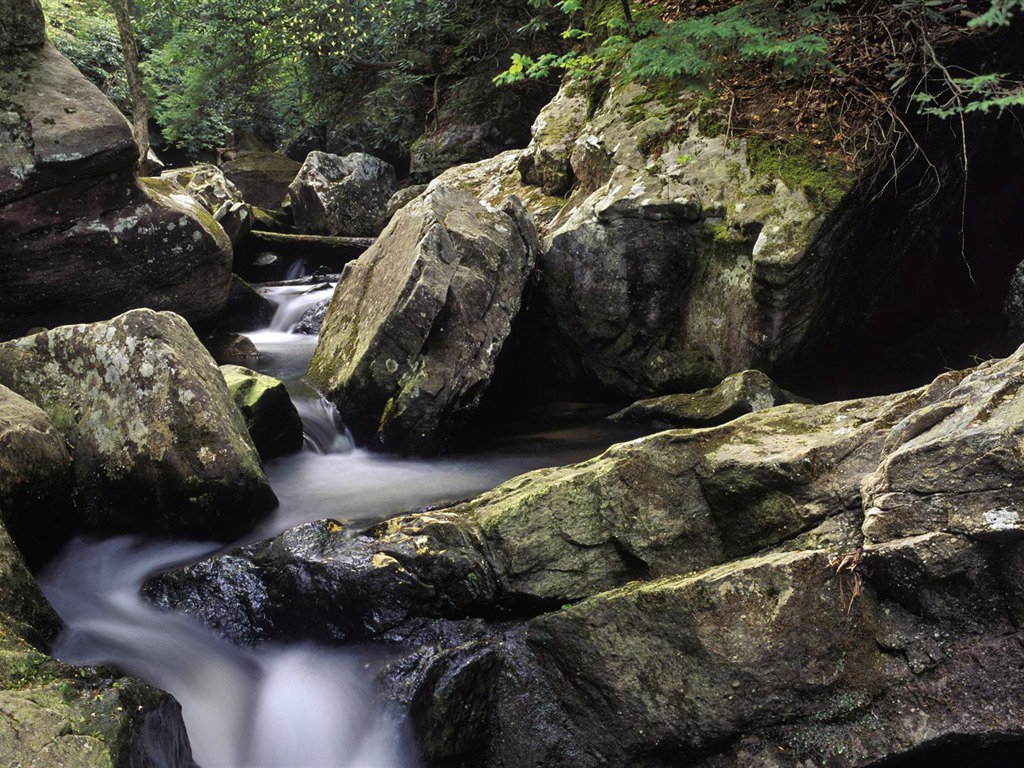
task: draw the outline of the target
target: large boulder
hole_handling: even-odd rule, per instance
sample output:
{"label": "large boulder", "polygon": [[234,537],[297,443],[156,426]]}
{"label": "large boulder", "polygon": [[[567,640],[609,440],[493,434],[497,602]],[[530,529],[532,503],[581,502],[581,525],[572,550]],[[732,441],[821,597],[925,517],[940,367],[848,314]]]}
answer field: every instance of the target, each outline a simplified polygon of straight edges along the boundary
{"label": "large boulder", "polygon": [[45,653],[61,626],[60,620],[39,589],[23,559],[0,522],[0,712],[0,764],[28,768],[46,768],[50,766],[132,768],[143,766],[175,766],[195,768],[179,704],[168,694],[104,669],[74,667],[58,662]]}
{"label": "large boulder", "polygon": [[792,404],[751,413],[716,428],[672,431],[617,446],[588,463],[525,474],[468,503],[398,517],[354,537],[332,522],[309,524],[281,536],[156,578],[146,590],[166,607],[182,606],[238,641],[253,642],[304,634],[341,643],[382,637],[403,644],[407,651],[381,671],[385,692],[404,707],[432,765],[473,764],[510,768],[533,765],[866,766],[942,744],[1024,740],[1021,619],[1024,615],[1024,529],[1018,521],[1024,348],[1011,357],[968,372],[945,374],[928,387],[893,396],[821,405]]}
{"label": "large boulder", "polygon": [[[959,202],[945,183],[935,196],[897,194],[885,168],[848,168],[839,157],[809,140],[729,137],[718,101],[690,92],[618,82],[603,93],[583,93],[579,83],[569,83],[535,122],[533,143],[517,157],[522,183],[534,184],[538,194],[570,194],[557,216],[545,228],[544,252],[538,260],[538,289],[529,306],[538,327],[533,355],[571,386],[587,385],[614,396],[635,399],[710,386],[737,371],[754,368],[771,373],[836,347],[837,339],[863,343],[867,330],[882,337],[890,319],[910,304],[926,303],[930,294],[919,277],[940,262],[941,229],[932,226]],[[956,151],[942,131],[916,137],[938,163],[941,178],[957,178]],[[901,169],[902,178],[919,177],[924,169],[912,163]],[[976,149],[989,143],[980,138],[970,144]]]}
{"label": "large boulder", "polygon": [[300,450],[303,445],[303,425],[297,410],[290,397],[284,383],[275,378],[238,365],[222,365],[221,370],[231,395],[242,414],[252,440],[263,459],[267,460]]}
{"label": "large boulder", "polygon": [[137,183],[133,173],[138,151],[128,121],[64,58],[49,45],[5,56],[0,72],[0,92],[5,94],[5,109],[0,114],[0,269],[6,290],[0,300],[0,338],[12,338],[35,327],[98,320],[139,305],[177,311],[193,323],[209,323],[224,310],[231,271],[231,245],[211,215],[189,197],[167,186]]}
{"label": "large boulder", "polygon": [[377,236],[385,224],[388,202],[398,189],[393,166],[366,153],[354,153],[343,156],[311,151],[288,190],[288,194],[298,230],[310,234],[356,236]]}
{"label": "large boulder", "polygon": [[223,173],[218,167],[208,164],[162,172],[160,178],[169,179],[183,188],[185,192],[209,212],[224,230],[233,245],[238,245],[250,232],[253,222],[252,207],[244,201],[239,190]]}
{"label": "large boulder", "polygon": [[300,170],[301,164],[283,155],[264,151],[240,151],[221,166],[222,173],[240,190],[245,202],[263,209],[281,209],[288,195],[288,188]]}
{"label": "large boulder", "polygon": [[489,382],[497,356],[511,329],[538,246],[534,225],[520,202],[512,201],[501,211],[489,211],[468,193],[440,186],[398,212],[374,245],[359,259],[347,265],[338,284],[307,377],[335,404],[358,440],[379,449],[406,452],[434,452],[443,447],[451,432],[473,412]]}
{"label": "large boulder", "polygon": [[44,411],[0,384],[0,518],[21,550],[31,562],[38,563],[44,556],[55,553],[71,528],[72,463],[63,437],[54,427]]}
{"label": "large boulder", "polygon": [[73,452],[75,502],[83,525],[92,530],[161,532],[198,537],[225,537],[238,533],[275,505],[276,500],[265,479],[258,454],[216,364],[181,316],[136,309],[107,322],[62,327],[0,344],[0,381],[44,409]]}
{"label": "large boulder", "polygon": [[9,0],[0,11],[0,54],[24,48],[41,46],[45,40],[45,21],[39,0]]}

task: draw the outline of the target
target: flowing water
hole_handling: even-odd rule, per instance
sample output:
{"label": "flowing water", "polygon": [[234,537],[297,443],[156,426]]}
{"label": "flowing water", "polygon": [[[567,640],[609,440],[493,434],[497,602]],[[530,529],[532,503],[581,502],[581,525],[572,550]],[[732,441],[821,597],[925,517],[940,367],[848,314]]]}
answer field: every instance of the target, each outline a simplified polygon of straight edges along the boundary
{"label": "flowing water", "polygon": [[[373,691],[372,678],[382,654],[371,649],[328,648],[307,644],[247,649],[233,646],[184,616],[156,611],[140,599],[140,587],[149,574],[217,552],[222,545],[125,536],[106,539],[76,538],[40,576],[40,584],[67,624],[53,651],[60,659],[77,664],[109,664],[172,693],[180,701],[197,763],[204,768],[398,768],[418,765],[402,727],[388,717]],[[638,436],[636,430],[599,421],[592,409],[563,407],[537,416],[537,428],[531,431],[529,418],[522,418],[516,435],[493,441],[493,446],[477,454],[432,460],[408,459],[371,453],[354,446],[332,406],[301,381],[317,338],[291,332],[305,311],[331,294],[331,286],[287,286],[265,290],[280,305],[270,328],[249,335],[261,353],[260,368],[284,380],[305,423],[306,447],[301,453],[269,462],[266,469],[281,506],[241,541],[262,539],[301,523],[328,517],[356,526],[364,526],[405,510],[468,498],[526,470],[579,460],[596,454],[613,442]]]}

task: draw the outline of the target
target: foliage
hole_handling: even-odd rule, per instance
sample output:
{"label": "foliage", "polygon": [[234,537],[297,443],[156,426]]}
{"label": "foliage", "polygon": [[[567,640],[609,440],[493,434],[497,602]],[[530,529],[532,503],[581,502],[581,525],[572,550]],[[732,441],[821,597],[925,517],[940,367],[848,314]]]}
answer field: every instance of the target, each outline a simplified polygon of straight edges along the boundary
{"label": "foliage", "polygon": [[[595,69],[609,63],[619,64],[627,78],[649,81],[661,79],[683,79],[704,87],[714,82],[726,66],[736,68],[752,62],[769,62],[782,76],[801,75],[824,64],[828,46],[824,38],[814,30],[839,3],[835,0],[811,0],[794,8],[765,0],[746,0],[729,6],[715,13],[672,20],[667,20],[649,11],[627,21],[624,13],[607,15],[600,21],[601,41],[590,50],[579,50],[559,55],[545,54],[535,59],[515,53],[511,67],[494,79],[497,84],[506,84],[526,78],[545,77],[555,68],[577,73],[593,73]],[[581,0],[564,0],[556,5],[571,18],[584,10]],[[589,40],[596,32],[571,26],[562,34],[565,39]],[[545,0],[534,0],[535,6]]]}

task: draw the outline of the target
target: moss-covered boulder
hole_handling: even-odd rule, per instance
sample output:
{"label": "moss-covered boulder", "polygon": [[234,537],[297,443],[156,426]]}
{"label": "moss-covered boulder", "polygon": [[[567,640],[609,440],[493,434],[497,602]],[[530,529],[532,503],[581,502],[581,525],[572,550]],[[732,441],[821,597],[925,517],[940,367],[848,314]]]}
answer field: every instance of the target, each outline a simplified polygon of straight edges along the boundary
{"label": "moss-covered boulder", "polygon": [[50,768],[55,765],[70,768],[130,768],[161,765],[191,768],[194,764],[179,705],[170,695],[104,669],[74,667],[60,663],[45,653],[60,628],[60,620],[40,591],[4,526],[0,523],[0,712],[0,764],[28,768]]}
{"label": "moss-covered boulder", "polygon": [[222,312],[226,301],[232,256],[229,241],[211,216],[186,195],[160,186],[139,184],[133,175],[138,152],[129,124],[116,108],[50,45],[5,55],[0,71],[0,91],[6,95],[0,120],[0,224],[0,275],[6,288],[0,300],[0,338],[12,338],[36,327],[98,320],[138,306],[174,310],[196,324],[209,323]]}
{"label": "moss-covered boulder", "polygon": [[270,376],[236,365],[222,365],[221,370],[230,393],[243,416],[250,435],[261,457],[266,460],[300,450],[303,444],[303,429],[302,422],[283,382]]}
{"label": "moss-covered boulder", "polygon": [[0,381],[45,410],[73,452],[75,500],[82,524],[91,530],[163,532],[199,537],[232,535],[245,528],[277,503],[264,475],[258,455],[216,364],[182,318],[172,313],[135,310],[107,322],[63,327],[0,344]]}
{"label": "moss-covered boulder", "polygon": [[375,448],[406,453],[432,453],[442,449],[452,432],[472,414],[489,382],[498,355],[510,331],[539,245],[534,225],[520,202],[510,202],[500,211],[488,211],[471,194],[439,185],[398,212],[372,247],[355,261],[348,264],[335,291],[306,377],[334,403],[358,440]]}
{"label": "moss-covered boulder", "polygon": [[692,393],[677,394],[642,400],[635,403],[609,417],[615,421],[658,424],[667,427],[706,427],[721,424],[745,414],[784,404],[808,402],[804,399],[779,388],[770,378],[761,372],[748,370],[727,376],[719,385]]}
{"label": "moss-covered boulder", "polygon": [[239,151],[228,161],[221,166],[222,172],[240,191],[245,202],[257,207],[272,210],[281,209],[287,197],[289,187],[301,168],[301,164],[283,155],[271,152],[257,151]]}
{"label": "moss-covered boulder", "polygon": [[54,553],[64,541],[71,527],[71,490],[72,464],[64,438],[53,426],[44,411],[0,384],[0,518],[21,550],[32,562],[37,563],[45,556]]}

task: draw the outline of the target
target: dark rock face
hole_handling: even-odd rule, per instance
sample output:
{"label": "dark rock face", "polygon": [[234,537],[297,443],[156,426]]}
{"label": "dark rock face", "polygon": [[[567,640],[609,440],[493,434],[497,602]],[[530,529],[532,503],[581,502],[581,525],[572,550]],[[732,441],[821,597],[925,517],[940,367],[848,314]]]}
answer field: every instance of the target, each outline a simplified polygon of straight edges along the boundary
{"label": "dark rock face", "polygon": [[287,191],[298,230],[310,234],[372,237],[378,235],[386,222],[387,205],[397,188],[395,172],[392,166],[377,158],[364,153],[355,153],[339,156],[321,152],[311,152]]}
{"label": "dark rock face", "polygon": [[277,308],[275,304],[257,291],[247,282],[236,275],[232,275],[230,288],[223,326],[227,331],[240,333],[268,327],[273,318]]}
{"label": "dark rock face", "polygon": [[301,168],[301,164],[287,157],[272,152],[252,151],[240,151],[232,159],[221,166],[222,172],[241,192],[245,202],[257,207],[274,210],[281,208],[287,197],[289,187]]}
{"label": "dark rock face", "polygon": [[264,476],[259,457],[216,364],[180,316],[137,309],[101,324],[66,326],[0,345],[0,381],[45,410],[60,433],[72,445],[76,507],[88,529],[99,530],[166,532],[195,537],[225,537],[238,532],[277,504]]}
{"label": "dark rock face", "polygon": [[384,450],[417,453],[437,452],[451,433],[475,409],[488,383],[498,354],[511,328],[538,245],[535,230],[524,208],[515,201],[499,212],[488,211],[469,194],[440,186],[399,211],[374,245],[359,259],[347,265],[334,294],[309,371],[308,379],[333,401],[359,441]]}
{"label": "dark rock face", "polygon": [[6,289],[0,301],[0,338],[13,338],[35,327],[104,319],[114,313],[138,306],[175,310],[194,323],[208,323],[225,308],[231,265],[230,243],[212,217],[188,196],[152,182],[142,185],[133,178],[137,149],[126,119],[65,59],[48,45],[38,49],[5,56],[0,72],[0,89],[10,103],[0,120],[0,271]]}
{"label": "dark rock face", "polygon": [[263,461],[300,450],[303,444],[303,432],[302,421],[282,381],[237,365],[223,365],[221,370],[229,390],[244,418],[251,437]]}
{"label": "dark rock face", "polygon": [[0,54],[18,50],[18,49],[41,46],[45,41],[45,21],[39,0],[8,0],[0,11]]}
{"label": "dark rock face", "polygon": [[719,385],[688,394],[669,395],[639,401],[609,417],[616,421],[659,424],[668,427],[705,427],[719,425],[745,414],[784,404],[809,402],[781,389],[767,376],[761,372],[747,370],[728,376]]}
{"label": "dark rock face", "polygon": [[64,540],[72,519],[71,498],[72,464],[64,440],[42,410],[0,384],[0,518],[21,550],[31,562],[38,563],[44,556],[55,553]]}
{"label": "dark rock face", "polygon": [[[947,741],[1024,739],[1021,618],[1024,614],[1024,527],[1019,521],[1020,433],[1024,426],[1024,348],[1010,358],[939,378],[928,387],[898,395],[815,406],[795,404],[762,410],[711,429],[671,431],[615,447],[591,462],[528,474],[460,506],[399,517],[351,538],[329,523],[311,524],[274,539],[161,577],[147,588],[167,605],[181,604],[214,625],[246,609],[245,621],[233,625],[243,639],[273,639],[310,614],[307,631],[345,641],[376,637],[402,643],[409,650],[380,673],[384,692],[405,708],[431,765],[544,766],[807,765],[872,766],[886,758]],[[271,597],[287,587],[288,606]],[[225,582],[242,586],[221,596]]]}

